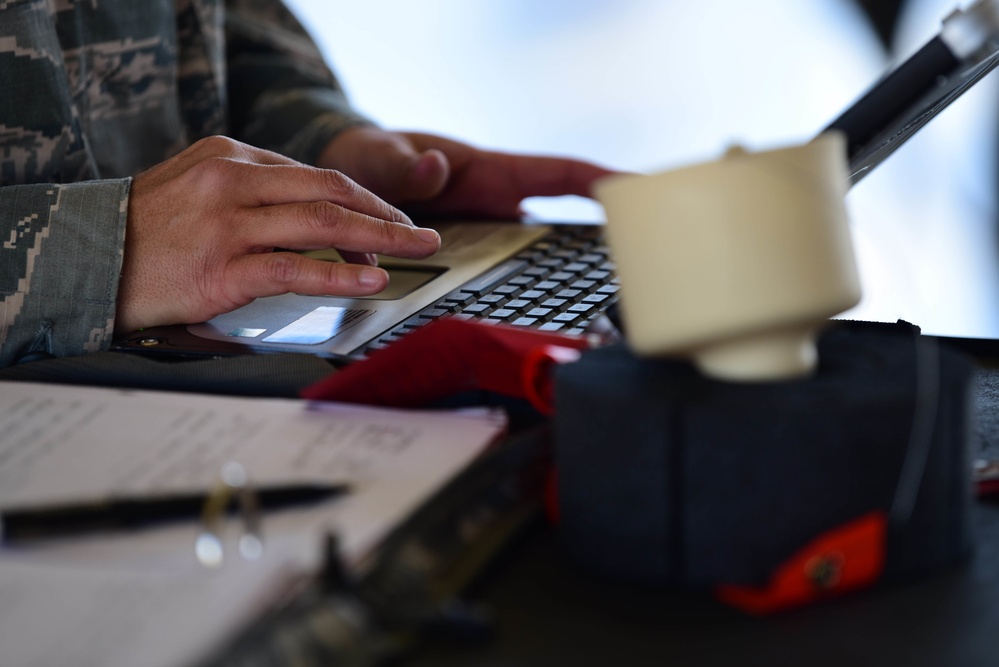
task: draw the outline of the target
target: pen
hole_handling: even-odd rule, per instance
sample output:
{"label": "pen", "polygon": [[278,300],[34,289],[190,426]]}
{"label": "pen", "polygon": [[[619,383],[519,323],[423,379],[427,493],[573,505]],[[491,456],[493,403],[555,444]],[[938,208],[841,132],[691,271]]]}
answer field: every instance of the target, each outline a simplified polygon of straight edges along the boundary
{"label": "pen", "polygon": [[[206,493],[195,493],[141,497],[108,497],[81,501],[0,509],[0,542],[5,543],[36,538],[75,534],[101,530],[132,528],[168,520],[196,517],[200,515],[210,494]],[[290,485],[263,487],[255,490],[253,494],[260,508],[269,509],[314,503],[349,492],[349,484],[296,484]]]}

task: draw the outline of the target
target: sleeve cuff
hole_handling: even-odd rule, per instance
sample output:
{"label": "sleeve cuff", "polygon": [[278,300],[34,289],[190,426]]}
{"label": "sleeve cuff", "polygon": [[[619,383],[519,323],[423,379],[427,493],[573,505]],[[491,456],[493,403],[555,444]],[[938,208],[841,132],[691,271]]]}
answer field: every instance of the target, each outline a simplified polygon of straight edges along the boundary
{"label": "sleeve cuff", "polygon": [[10,365],[28,352],[42,352],[57,356],[71,356],[104,350],[110,346],[123,253],[131,178],[61,185],[47,184],[0,187],[0,232],[3,236],[5,261],[0,272],[0,310],[3,326],[0,338],[0,365]]}

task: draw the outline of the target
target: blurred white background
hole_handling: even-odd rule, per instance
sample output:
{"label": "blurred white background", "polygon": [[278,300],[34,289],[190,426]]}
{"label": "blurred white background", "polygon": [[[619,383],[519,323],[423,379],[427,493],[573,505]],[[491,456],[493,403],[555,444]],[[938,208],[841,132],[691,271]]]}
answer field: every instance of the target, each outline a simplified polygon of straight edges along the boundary
{"label": "blurred white background", "polygon": [[[430,130],[496,149],[578,156],[621,169],[649,171],[717,158],[732,142],[763,149],[809,139],[858,96],[892,63],[913,52],[938,31],[941,19],[956,5],[954,0],[908,1],[895,51],[886,54],[862,14],[850,0],[697,0],[287,0],[321,45],[356,106],[387,128]],[[850,193],[848,202],[865,291],[864,303],[846,316],[891,321],[902,317],[933,334],[999,337],[999,272],[996,205],[999,74],[993,74],[944,113]],[[600,219],[600,208],[588,201],[530,201],[529,211],[546,219]]]}

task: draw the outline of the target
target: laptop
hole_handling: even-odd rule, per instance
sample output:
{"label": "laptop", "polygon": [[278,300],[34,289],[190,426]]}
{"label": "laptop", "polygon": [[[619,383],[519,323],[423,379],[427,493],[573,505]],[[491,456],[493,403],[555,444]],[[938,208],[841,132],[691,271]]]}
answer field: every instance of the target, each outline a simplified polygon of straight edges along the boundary
{"label": "laptop", "polygon": [[[384,292],[364,298],[323,297],[289,294],[263,298],[203,323],[153,328],[127,335],[114,342],[113,349],[159,355],[202,356],[279,352],[307,353],[345,362],[358,359],[439,317],[455,317],[582,336],[619,298],[614,266],[599,225],[479,221],[449,221],[431,225],[441,233],[442,249],[427,261],[380,257],[380,265],[388,271],[391,283]],[[876,84],[824,130],[844,131],[848,140],[848,161],[851,185],[857,183],[940,112],[999,64],[999,0],[978,0],[966,10],[957,10],[944,20],[940,33]],[[304,253],[325,261],[342,261],[334,249]]]}

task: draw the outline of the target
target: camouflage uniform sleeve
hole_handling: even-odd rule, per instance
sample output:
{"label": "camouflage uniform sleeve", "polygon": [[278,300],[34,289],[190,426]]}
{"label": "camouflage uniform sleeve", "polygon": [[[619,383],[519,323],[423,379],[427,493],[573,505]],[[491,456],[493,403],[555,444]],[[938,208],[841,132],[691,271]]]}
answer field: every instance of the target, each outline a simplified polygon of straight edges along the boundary
{"label": "camouflage uniform sleeve", "polygon": [[231,0],[227,4],[226,32],[230,120],[233,136],[250,144],[278,152],[305,163],[314,164],[320,152],[336,134],[350,127],[371,123],[351,107],[335,77],[326,65],[320,52],[303,27],[279,0]]}
{"label": "camouflage uniform sleeve", "polygon": [[13,185],[0,188],[0,234],[3,246],[0,262],[0,316],[0,366],[6,366],[31,353],[71,356],[106,349],[110,343],[113,329],[116,296],[121,267],[130,178],[62,185],[54,184]]}

